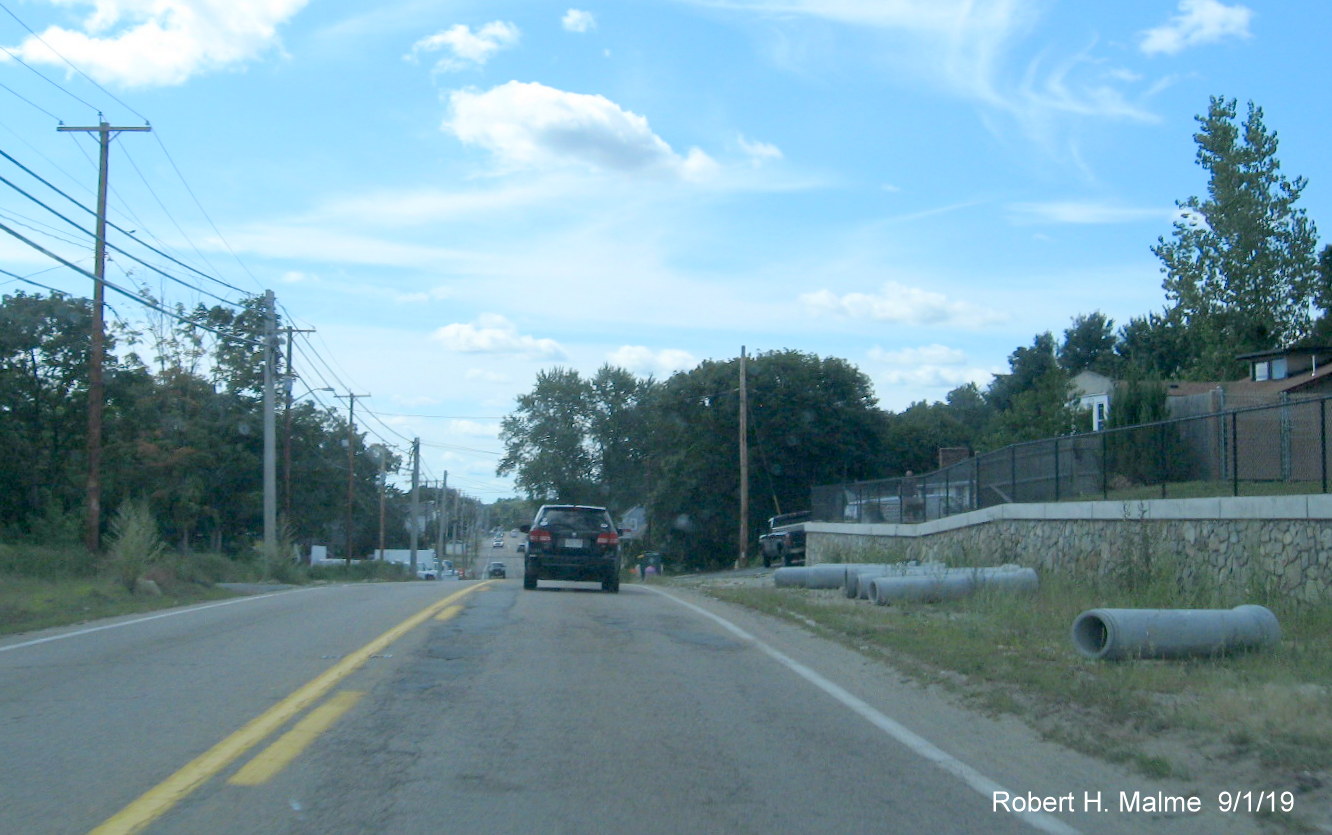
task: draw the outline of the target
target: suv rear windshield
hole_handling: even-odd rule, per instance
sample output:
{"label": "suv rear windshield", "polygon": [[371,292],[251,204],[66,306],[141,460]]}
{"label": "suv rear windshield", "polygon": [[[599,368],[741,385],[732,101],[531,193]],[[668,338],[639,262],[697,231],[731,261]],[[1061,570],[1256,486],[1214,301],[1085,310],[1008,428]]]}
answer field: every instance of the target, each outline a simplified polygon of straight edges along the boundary
{"label": "suv rear windshield", "polygon": [[595,530],[612,530],[612,525],[608,514],[604,509],[585,507],[557,507],[546,509],[536,521],[536,526],[546,528],[569,528],[580,531]]}

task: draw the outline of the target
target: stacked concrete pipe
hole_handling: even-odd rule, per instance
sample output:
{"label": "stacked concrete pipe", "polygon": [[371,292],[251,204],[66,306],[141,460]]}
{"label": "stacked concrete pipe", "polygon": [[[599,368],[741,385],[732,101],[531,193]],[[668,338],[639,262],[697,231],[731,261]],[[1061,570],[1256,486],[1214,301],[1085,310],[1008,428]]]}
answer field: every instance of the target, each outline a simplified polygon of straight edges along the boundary
{"label": "stacked concrete pipe", "polygon": [[941,563],[889,563],[887,564],[872,564],[848,569],[843,590],[847,599],[868,599],[872,580],[881,576],[901,576],[927,574],[940,574],[949,570]]}
{"label": "stacked concrete pipe", "polygon": [[855,563],[825,563],[809,566],[782,567],[775,570],[773,575],[775,586],[780,587],[801,587],[813,589],[834,589],[844,587],[848,571],[877,567],[873,564]]}
{"label": "stacked concrete pipe", "polygon": [[1008,592],[1022,592],[1035,591],[1040,583],[1034,569],[1015,566],[1002,566],[995,568],[976,568],[950,569],[943,573],[926,573],[913,575],[876,577],[871,580],[868,600],[879,605],[904,602],[936,602],[964,597],[983,587]]}
{"label": "stacked concrete pipe", "polygon": [[1169,609],[1096,609],[1085,611],[1074,620],[1071,631],[1074,647],[1087,658],[1110,660],[1130,658],[1163,659],[1214,655],[1273,646],[1279,643],[1281,634],[1278,621],[1271,611],[1261,605],[1243,605],[1230,609],[1173,610]]}

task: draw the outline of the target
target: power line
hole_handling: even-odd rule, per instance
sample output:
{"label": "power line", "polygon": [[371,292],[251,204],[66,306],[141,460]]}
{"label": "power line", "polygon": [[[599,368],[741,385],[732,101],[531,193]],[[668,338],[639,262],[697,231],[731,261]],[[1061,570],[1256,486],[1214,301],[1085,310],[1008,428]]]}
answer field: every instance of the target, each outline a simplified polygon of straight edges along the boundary
{"label": "power line", "polygon": [[49,111],[19,93],[7,85],[0,84],[0,87],[14,96],[57,122],[62,121],[56,116]]}
{"label": "power line", "polygon": [[[132,240],[171,262],[200,276],[244,295],[251,295],[238,287],[201,271],[136,237],[133,230],[128,230],[108,221],[109,226]],[[6,159],[26,173],[77,207],[90,214],[96,215],[94,211],[38,174],[5,151],[0,150],[0,156]],[[46,204],[28,195],[16,186],[10,186],[58,216],[66,219]],[[65,220],[78,228],[76,222]],[[236,304],[227,300],[227,304]]]}
{"label": "power line", "polygon": [[159,134],[155,132],[154,137],[166,158],[187,192],[222,243],[237,263],[254,282],[258,286],[262,288],[262,284],[242,261],[210,216],[187,181],[163,142]]}
{"label": "power line", "polygon": [[[142,305],[179,321],[212,333],[234,342],[260,347],[265,347],[263,342],[220,331],[197,321],[189,319],[154,302],[143,298],[102,278],[102,283],[108,288]],[[97,280],[94,273],[36,243],[4,224],[0,222],[0,232],[4,232],[71,269],[88,278]]]}
{"label": "power line", "polygon": [[[174,282],[228,305],[239,306],[237,303],[200,288],[171,275],[138,257],[113,244],[105,243],[107,247]],[[6,178],[0,176],[0,183],[8,186],[26,198],[40,206],[76,229],[91,237],[96,237],[94,233],[81,226],[75,221],[64,215],[18,186]]]}
{"label": "power line", "polygon": [[[48,43],[4,4],[0,2],[0,7],[25,29],[40,43],[52,53],[58,57],[71,69],[113,100],[143,120],[145,124],[149,121],[140,113],[113,94],[63,55]],[[65,92],[77,99],[78,97],[66,90]],[[11,53],[11,57],[18,58]]]}

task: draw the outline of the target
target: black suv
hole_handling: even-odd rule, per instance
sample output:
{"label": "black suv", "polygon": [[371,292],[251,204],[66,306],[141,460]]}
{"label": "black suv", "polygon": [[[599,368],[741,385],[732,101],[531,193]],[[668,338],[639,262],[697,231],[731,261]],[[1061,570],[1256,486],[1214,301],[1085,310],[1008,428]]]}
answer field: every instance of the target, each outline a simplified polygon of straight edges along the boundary
{"label": "black suv", "polygon": [[523,584],[524,589],[536,589],[538,579],[574,581],[600,581],[603,591],[619,592],[620,566],[619,533],[605,507],[570,505],[544,505],[538,511],[532,524],[520,528],[527,536]]}

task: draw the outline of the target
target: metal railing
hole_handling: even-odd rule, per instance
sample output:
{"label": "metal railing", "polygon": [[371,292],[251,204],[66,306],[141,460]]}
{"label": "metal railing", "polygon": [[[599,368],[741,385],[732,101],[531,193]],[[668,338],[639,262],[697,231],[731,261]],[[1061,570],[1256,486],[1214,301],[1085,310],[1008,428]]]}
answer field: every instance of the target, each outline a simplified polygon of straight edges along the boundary
{"label": "metal railing", "polygon": [[812,520],[828,522],[921,522],[1008,502],[1028,502],[1328,493],[1329,481],[1328,405],[1332,396],[1325,395],[1245,408],[1018,444],[969,458],[928,474],[814,487],[811,493]]}

